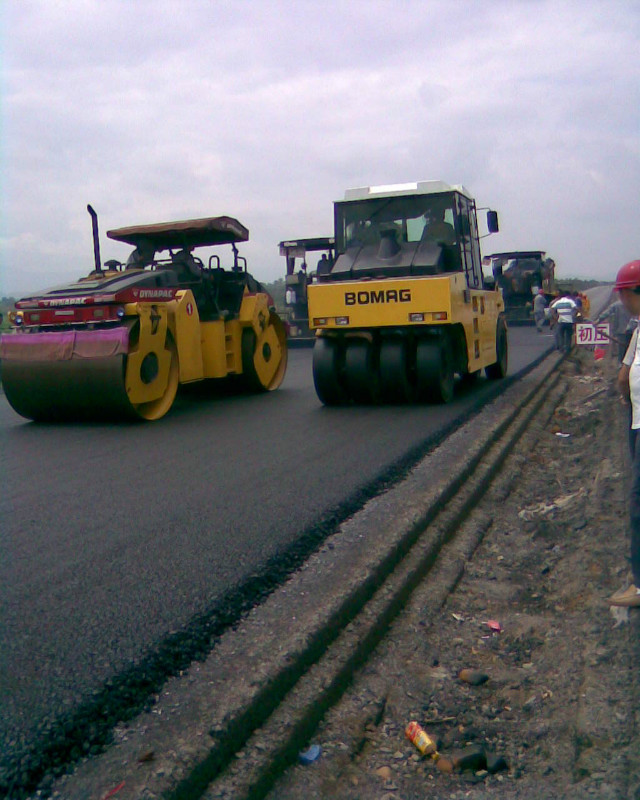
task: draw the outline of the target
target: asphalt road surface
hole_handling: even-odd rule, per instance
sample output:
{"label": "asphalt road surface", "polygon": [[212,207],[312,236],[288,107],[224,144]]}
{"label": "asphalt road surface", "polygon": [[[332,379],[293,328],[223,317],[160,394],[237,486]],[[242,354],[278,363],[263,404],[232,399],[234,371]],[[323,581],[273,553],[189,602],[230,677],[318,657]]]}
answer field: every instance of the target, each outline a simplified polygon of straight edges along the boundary
{"label": "asphalt road surface", "polygon": [[[324,408],[316,398],[311,377],[311,351],[292,350],[286,379],[281,389],[268,395],[208,398],[182,395],[170,415],[158,423],[37,425],[18,417],[0,394],[1,469],[0,660],[0,751],[9,756],[31,743],[61,715],[72,714],[80,702],[94,696],[106,683],[157,650],[168,637],[203,623],[222,600],[271,562],[272,567],[302,537],[344,517],[385,481],[393,480],[433,435],[469,411],[496,388],[482,377],[471,390],[459,391],[449,406]],[[553,344],[549,333],[537,334],[534,328],[510,329],[510,375],[519,372]]]}
{"label": "asphalt road surface", "polygon": [[591,306],[591,316],[594,320],[602,309],[608,305],[610,299],[613,300],[617,299],[617,295],[613,291],[611,285],[601,285],[588,290]]}

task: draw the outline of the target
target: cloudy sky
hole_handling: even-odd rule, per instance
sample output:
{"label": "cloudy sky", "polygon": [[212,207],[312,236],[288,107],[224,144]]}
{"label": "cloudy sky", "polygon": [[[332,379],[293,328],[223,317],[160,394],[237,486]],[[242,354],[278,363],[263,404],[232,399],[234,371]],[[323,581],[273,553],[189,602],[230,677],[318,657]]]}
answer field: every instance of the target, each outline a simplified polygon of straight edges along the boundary
{"label": "cloudy sky", "polygon": [[18,295],[84,275],[94,261],[87,202],[99,212],[103,260],[126,257],[130,247],[106,240],[105,231],[113,227],[223,214],[235,216],[250,229],[251,241],[242,249],[256,278],[269,281],[281,276],[285,267],[276,247],[283,238],[328,235],[332,227],[332,204],[347,187],[433,179],[465,184],[479,203],[499,210],[501,232],[483,242],[484,251],[543,248],[556,259],[559,275],[611,279],[621,264],[640,256],[640,0],[350,0],[4,0],[2,7],[2,207],[0,235],[0,295]]}

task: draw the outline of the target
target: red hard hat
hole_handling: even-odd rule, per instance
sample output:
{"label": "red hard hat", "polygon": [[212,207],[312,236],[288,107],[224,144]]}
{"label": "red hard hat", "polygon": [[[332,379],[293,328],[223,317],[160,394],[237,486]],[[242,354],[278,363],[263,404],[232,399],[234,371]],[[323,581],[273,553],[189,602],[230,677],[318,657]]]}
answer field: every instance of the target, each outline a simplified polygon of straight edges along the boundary
{"label": "red hard hat", "polygon": [[634,260],[622,266],[618,272],[614,289],[618,291],[625,288],[634,288],[640,286],[640,260]]}

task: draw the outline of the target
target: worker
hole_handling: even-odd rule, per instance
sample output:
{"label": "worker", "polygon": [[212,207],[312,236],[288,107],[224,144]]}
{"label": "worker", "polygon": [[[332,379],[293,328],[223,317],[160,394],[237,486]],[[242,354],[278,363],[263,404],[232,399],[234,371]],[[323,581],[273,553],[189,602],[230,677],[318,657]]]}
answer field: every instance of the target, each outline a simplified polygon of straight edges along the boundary
{"label": "worker", "polygon": [[321,258],[318,262],[316,271],[317,275],[327,275],[331,272],[331,268],[332,264],[327,255],[328,254],[323,253]]}
{"label": "worker", "polygon": [[351,222],[347,225],[345,234],[345,242],[347,249],[354,247],[360,248],[366,246],[379,243],[379,232],[378,225],[369,219]]}
{"label": "worker", "polygon": [[142,269],[152,263],[155,255],[155,248],[146,241],[141,241],[128,257],[126,264],[126,269]]}
{"label": "worker", "polygon": [[584,318],[588,318],[590,313],[590,301],[589,296],[582,292],[578,293],[582,303],[582,310]]}
{"label": "worker", "polygon": [[574,324],[578,309],[574,300],[568,295],[564,295],[553,301],[550,307],[553,317],[556,323],[555,327],[556,339],[556,349],[569,353],[571,349]]}
{"label": "worker", "polygon": [[534,299],[533,304],[534,317],[536,328],[539,333],[542,333],[545,316],[545,308],[548,306],[544,292],[541,288],[537,293]]}
{"label": "worker", "polygon": [[599,315],[596,321],[598,323],[608,320],[610,328],[609,330],[610,340],[612,345],[611,350],[612,357],[617,357],[620,363],[621,363],[628,348],[633,330],[635,326],[630,328],[631,316],[623,304],[619,299],[613,303]]}
{"label": "worker", "polygon": [[[629,398],[631,405],[631,426],[629,439],[631,455],[630,530],[631,546],[631,564],[633,583],[626,589],[614,594],[608,601],[610,605],[628,607],[640,607],[640,348],[638,344],[639,337],[637,330],[633,337],[619,374],[618,381],[623,397]],[[640,313],[640,260],[635,260],[624,265],[618,272],[615,287],[624,306],[631,316],[638,317]]]}
{"label": "worker", "polygon": [[453,245],[456,241],[455,231],[453,225],[445,221],[446,212],[449,207],[443,204],[434,203],[429,213],[423,234],[423,238],[431,239],[439,244],[446,245]]}

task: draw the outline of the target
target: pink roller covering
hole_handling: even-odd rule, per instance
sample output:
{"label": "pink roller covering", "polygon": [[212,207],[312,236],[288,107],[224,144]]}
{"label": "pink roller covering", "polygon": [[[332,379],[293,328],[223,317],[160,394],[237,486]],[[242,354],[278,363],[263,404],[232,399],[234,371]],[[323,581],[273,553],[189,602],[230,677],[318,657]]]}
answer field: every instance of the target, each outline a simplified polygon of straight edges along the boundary
{"label": "pink roller covering", "polygon": [[5,334],[0,338],[0,359],[26,361],[65,361],[73,358],[82,359],[102,358],[127,353],[128,347],[128,329],[123,326],[108,330],[85,330],[29,334],[25,333]]}

